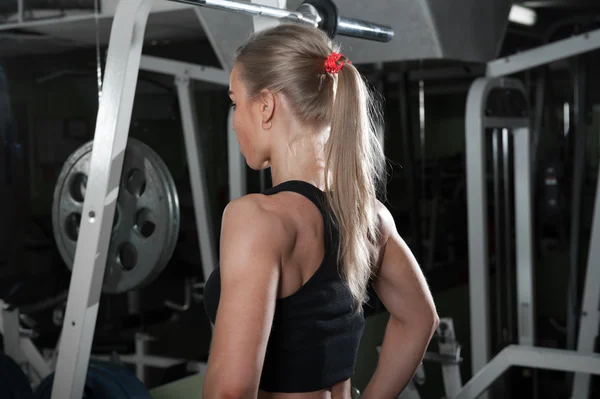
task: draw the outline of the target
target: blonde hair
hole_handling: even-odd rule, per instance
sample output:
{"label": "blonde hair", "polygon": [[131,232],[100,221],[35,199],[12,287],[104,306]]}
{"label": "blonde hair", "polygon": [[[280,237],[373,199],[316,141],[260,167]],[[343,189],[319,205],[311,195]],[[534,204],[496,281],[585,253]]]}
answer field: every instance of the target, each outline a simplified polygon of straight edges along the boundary
{"label": "blonde hair", "polygon": [[282,93],[290,103],[296,118],[303,123],[319,128],[330,126],[330,133],[325,148],[326,197],[340,235],[340,244],[337,254],[342,274],[358,306],[365,302],[367,289],[374,267],[374,243],[378,241],[377,192],[385,167],[384,153],[376,134],[381,122],[378,104],[356,68],[343,57],[339,60],[346,63],[336,75],[325,72],[325,60],[334,51],[339,53],[339,47],[330,41],[324,32],[311,27],[295,24],[282,24],[255,34],[238,51],[236,59],[240,75],[251,97],[258,96],[263,89]]}

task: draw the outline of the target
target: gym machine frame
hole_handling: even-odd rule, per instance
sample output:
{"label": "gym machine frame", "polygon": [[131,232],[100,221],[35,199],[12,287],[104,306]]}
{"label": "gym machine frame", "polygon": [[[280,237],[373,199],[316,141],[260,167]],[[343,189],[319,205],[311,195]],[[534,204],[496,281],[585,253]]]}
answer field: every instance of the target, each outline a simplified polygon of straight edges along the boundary
{"label": "gym machine frame", "polygon": [[[190,179],[195,203],[202,203],[201,207],[195,209],[196,222],[200,233],[198,236],[200,251],[202,257],[203,273],[210,273],[215,262],[216,254],[211,232],[212,220],[207,209],[206,200],[208,196],[198,140],[200,136],[195,121],[192,84],[191,79],[216,84],[227,88],[229,76],[226,72],[219,69],[191,64],[152,56],[142,55],[139,69],[174,76],[180,106],[184,137],[189,160],[195,160],[191,167],[202,167],[200,173],[191,174]],[[30,338],[31,333],[22,329],[20,325],[18,308],[10,308],[0,300],[0,332],[5,342],[6,353],[19,364],[26,364],[34,370],[30,377],[35,385],[52,373],[52,365],[39,351]],[[146,354],[148,337],[137,334],[135,340],[135,353],[130,355],[120,355],[118,360],[135,365],[137,377],[144,382],[145,368],[148,366],[162,368],[167,368],[173,365],[188,362],[188,370],[197,372],[205,369],[206,364],[201,362],[191,362],[184,359],[176,359]],[[236,171],[243,170],[244,162],[238,147],[234,146],[232,150],[236,156],[230,156],[230,165],[231,183],[238,185],[239,175]],[[228,125],[228,133],[236,145],[235,134]],[[95,359],[109,360],[111,356],[94,356]],[[186,298],[186,304],[178,307],[187,307],[192,298]]]}
{"label": "gym machine frame", "polygon": [[[83,394],[96,322],[103,278],[106,264],[112,221],[114,216],[139,70],[142,60],[142,49],[145,30],[153,0],[128,0],[118,2],[112,26],[107,55],[102,97],[99,106],[89,173],[67,304],[61,337],[52,393],[52,399],[80,399]],[[205,278],[215,265],[214,246],[206,202],[207,190],[203,171],[202,153],[199,149],[197,127],[189,81],[195,68],[186,68],[183,63],[145,58],[150,70],[165,71],[160,65],[169,62],[171,67],[182,67],[176,77],[176,84],[180,103],[186,150],[188,161]],[[174,0],[182,3],[240,12],[252,15],[263,16],[321,27],[323,21],[314,6],[306,5],[301,12],[227,0]],[[338,18],[336,26],[337,34],[388,42],[394,36],[390,28],[358,20]]]}
{"label": "gym machine frame", "polygon": [[[502,118],[489,118],[484,115],[488,95],[493,88],[510,88],[520,90],[527,99],[522,83],[514,79],[502,77],[600,48],[600,30],[595,30],[515,55],[489,62],[486,69],[487,77],[478,79],[472,84],[467,100],[466,125],[467,189],[469,245],[469,279],[472,361],[473,377],[461,390],[455,399],[470,399],[482,396],[488,387],[510,367],[516,366],[576,372],[571,399],[588,399],[590,374],[600,374],[600,355],[594,353],[594,343],[600,323],[600,203],[600,173],[596,193],[581,317],[577,351],[563,350],[535,347],[532,221],[532,189],[530,132],[528,119]],[[485,142],[488,128],[506,128],[513,132],[515,194],[514,203],[516,226],[517,309],[518,315],[518,345],[509,345],[492,359],[490,345],[489,284],[487,238],[486,157]]]}

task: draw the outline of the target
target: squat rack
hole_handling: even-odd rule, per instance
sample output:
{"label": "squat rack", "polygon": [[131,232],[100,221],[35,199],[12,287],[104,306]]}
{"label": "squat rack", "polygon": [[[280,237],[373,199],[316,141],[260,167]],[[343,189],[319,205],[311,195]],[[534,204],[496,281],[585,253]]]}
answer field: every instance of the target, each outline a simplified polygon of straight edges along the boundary
{"label": "squat rack", "polygon": [[[109,244],[112,221],[114,216],[139,70],[143,59],[149,70],[172,73],[175,69],[177,91],[180,103],[186,150],[189,167],[200,246],[205,277],[209,274],[216,260],[211,226],[206,204],[207,192],[203,170],[202,154],[199,147],[193,97],[190,87],[190,79],[202,78],[200,71],[209,71],[216,76],[218,71],[166,60],[142,56],[144,35],[153,0],[128,0],[119,2],[114,16],[108,48],[102,94],[99,106],[87,185],[68,298],[60,341],[52,394],[53,399],[79,399],[83,395],[97,315]],[[316,7],[310,4],[303,5],[298,12],[229,0],[172,0],[177,2],[308,24],[323,29],[325,21]],[[391,28],[359,20],[338,17],[336,22],[337,34],[379,41],[389,41],[394,36]],[[241,156],[239,152],[230,161],[236,168],[230,169],[230,178],[241,184],[239,161]],[[221,70],[219,81],[227,86],[228,80]]]}

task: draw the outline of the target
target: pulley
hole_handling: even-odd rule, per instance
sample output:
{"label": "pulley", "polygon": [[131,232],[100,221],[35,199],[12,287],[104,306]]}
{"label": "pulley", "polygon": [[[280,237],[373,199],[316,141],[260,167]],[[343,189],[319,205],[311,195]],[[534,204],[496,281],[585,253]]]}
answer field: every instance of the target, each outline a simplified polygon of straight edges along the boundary
{"label": "pulley", "polygon": [[[90,397],[96,399],[152,399],[149,393],[144,385],[134,374],[124,367],[108,362],[90,361],[87,374],[84,391],[84,397]],[[34,399],[51,399],[52,389],[55,374],[51,374],[40,383],[34,393]]]}
{"label": "pulley", "polygon": [[[180,222],[179,203],[175,183],[167,167],[160,157],[148,146],[137,140],[130,138],[125,153],[121,178],[113,223],[103,284],[103,291],[107,293],[122,293],[150,283],[163,271],[171,257],[176,245]],[[64,164],[55,187],[52,212],[55,239],[60,253],[67,266],[72,269],[75,255],[89,169],[93,142],[88,142],[73,153]]]}

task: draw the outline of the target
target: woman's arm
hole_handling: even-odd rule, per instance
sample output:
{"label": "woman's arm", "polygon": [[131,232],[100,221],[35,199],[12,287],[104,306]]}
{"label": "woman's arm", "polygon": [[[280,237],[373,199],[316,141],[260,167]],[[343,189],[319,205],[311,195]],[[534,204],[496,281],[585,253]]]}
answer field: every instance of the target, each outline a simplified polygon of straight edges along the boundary
{"label": "woman's arm", "polygon": [[396,398],[408,384],[422,360],[425,352],[439,321],[433,300],[424,276],[417,262],[406,244],[397,232],[393,218],[389,211],[382,204],[379,211],[384,234],[387,238],[374,287],[379,297],[390,313],[390,317],[385,333],[377,368],[362,397],[364,399],[388,399]]}
{"label": "woman's arm", "polygon": [[274,313],[280,275],[280,258],[288,236],[280,219],[274,214],[263,209],[255,197],[247,196],[234,201],[227,206],[223,216],[220,250],[221,294],[203,388],[203,399],[231,399],[256,398],[268,340]]}

